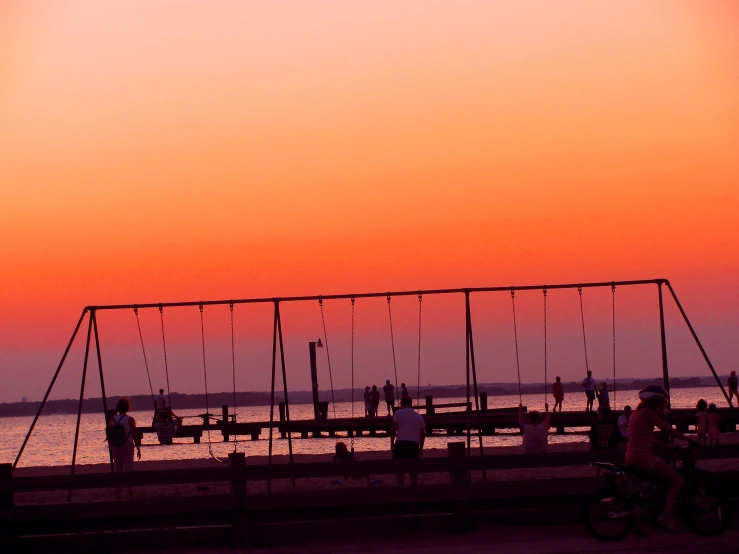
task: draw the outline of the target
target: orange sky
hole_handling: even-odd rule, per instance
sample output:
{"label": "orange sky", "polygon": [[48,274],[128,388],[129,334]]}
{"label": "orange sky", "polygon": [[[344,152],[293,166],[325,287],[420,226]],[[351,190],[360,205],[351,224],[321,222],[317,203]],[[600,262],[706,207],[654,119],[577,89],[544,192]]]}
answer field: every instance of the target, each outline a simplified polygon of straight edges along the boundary
{"label": "orange sky", "polygon": [[[739,8],[732,2],[271,2],[146,2],[75,0],[60,2],[9,1],[0,4],[0,285],[4,302],[0,328],[0,401],[40,396],[82,306],[90,304],[454,286],[668,277],[673,281],[721,370],[727,371],[739,355],[736,290],[739,194]],[[461,382],[433,364],[428,370],[433,382]],[[257,374],[246,388],[265,389],[269,379]],[[186,379],[182,391],[195,392],[200,384]],[[300,370],[293,381],[299,389],[308,383]],[[677,364],[676,374],[703,371]]]}

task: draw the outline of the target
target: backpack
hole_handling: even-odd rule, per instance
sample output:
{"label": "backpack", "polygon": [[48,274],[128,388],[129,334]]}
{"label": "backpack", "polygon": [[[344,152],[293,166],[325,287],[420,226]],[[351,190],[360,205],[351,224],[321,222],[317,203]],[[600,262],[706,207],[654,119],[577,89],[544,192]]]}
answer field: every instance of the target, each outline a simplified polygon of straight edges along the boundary
{"label": "backpack", "polygon": [[120,422],[122,418],[117,419],[114,416],[113,421],[113,425],[106,429],[106,436],[110,446],[117,447],[124,446],[127,442],[132,430],[130,430],[127,434],[124,426]]}

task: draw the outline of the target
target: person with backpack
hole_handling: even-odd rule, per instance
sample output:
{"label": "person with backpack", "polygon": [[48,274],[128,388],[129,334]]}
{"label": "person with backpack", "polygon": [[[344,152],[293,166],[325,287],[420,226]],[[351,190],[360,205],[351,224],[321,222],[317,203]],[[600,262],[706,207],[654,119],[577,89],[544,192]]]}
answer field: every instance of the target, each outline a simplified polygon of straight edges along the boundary
{"label": "person with backpack", "polygon": [[137,450],[137,459],[141,460],[141,450],[140,439],[135,431],[136,427],[135,419],[126,413],[131,410],[131,402],[126,398],[122,398],[118,400],[116,407],[117,414],[109,421],[106,433],[113,460],[114,470],[117,473],[133,471],[133,463],[134,445]]}

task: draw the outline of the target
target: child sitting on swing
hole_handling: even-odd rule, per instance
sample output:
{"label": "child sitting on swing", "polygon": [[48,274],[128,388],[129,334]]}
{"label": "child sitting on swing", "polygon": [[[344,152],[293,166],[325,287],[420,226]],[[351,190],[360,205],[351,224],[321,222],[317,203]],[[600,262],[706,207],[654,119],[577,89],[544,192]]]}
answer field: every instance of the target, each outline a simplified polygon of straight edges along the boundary
{"label": "child sitting on swing", "polygon": [[[356,460],[354,452],[349,451],[345,443],[340,441],[336,443],[335,454],[332,461],[344,464],[344,480],[348,480],[350,478],[353,480],[358,480],[365,479],[369,483],[373,483],[373,482],[368,474],[362,475],[356,473],[353,469],[353,462]],[[338,480],[333,480],[331,484],[339,484],[342,482]]]}

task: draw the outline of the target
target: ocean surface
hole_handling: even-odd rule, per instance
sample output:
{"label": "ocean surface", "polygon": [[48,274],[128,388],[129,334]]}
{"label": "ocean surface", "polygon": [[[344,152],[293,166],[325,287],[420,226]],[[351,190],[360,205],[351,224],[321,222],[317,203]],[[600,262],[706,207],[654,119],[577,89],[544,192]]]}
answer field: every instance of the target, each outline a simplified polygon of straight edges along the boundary
{"label": "ocean surface", "polygon": [[[65,465],[71,464],[74,439],[76,415],[41,415],[19,463],[19,467]],[[104,430],[103,414],[82,414],[76,464],[108,463],[108,456]],[[160,446],[153,434],[145,435],[141,460],[167,460],[209,458],[207,436],[205,432],[201,444],[193,444],[191,439],[180,439],[176,445]],[[0,418],[3,431],[0,446],[0,463],[13,462],[33,420],[31,416]],[[727,404],[718,387],[703,387],[671,390],[672,406],[676,408],[691,408],[701,397],[720,407]],[[335,441],[331,438],[303,439],[293,436],[293,453],[298,454],[329,454],[333,452]],[[252,441],[247,437],[239,437],[236,448],[248,456],[266,456],[268,452],[268,433],[263,433],[260,440]],[[269,419],[269,406],[238,407],[238,421],[265,421]],[[385,438],[355,438],[356,452],[389,450],[389,441]],[[485,446],[515,446],[521,443],[520,434],[513,432],[483,438]],[[517,407],[519,399],[517,395],[489,396],[488,408]],[[233,443],[224,443],[219,432],[211,432],[211,445],[216,456],[225,456],[234,449]],[[313,415],[312,404],[297,404],[290,406],[291,420],[311,419]],[[582,410],[585,405],[585,395],[571,393],[565,396],[564,410]],[[637,391],[622,391],[617,394],[616,402],[618,409],[627,403],[635,407],[638,402]],[[586,442],[588,437],[582,435],[552,435],[549,443]],[[543,409],[543,395],[523,395],[523,404],[531,409]],[[275,432],[273,455],[288,454],[288,441]],[[337,402],[335,406],[336,417],[350,417],[352,413],[352,402]],[[426,448],[446,448],[448,437],[441,435],[427,438]],[[141,425],[149,425],[152,411],[148,410],[131,412]],[[179,410],[174,405],[173,410],[180,416],[191,416],[203,413],[205,409]],[[363,415],[363,402],[356,402],[353,409],[356,416]],[[463,398],[438,399],[438,403],[465,402]],[[220,413],[220,406],[210,408],[211,413]],[[334,418],[334,409],[329,407],[329,417]],[[186,423],[201,422],[197,419],[186,419]],[[280,419],[276,405],[274,419]]]}

